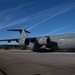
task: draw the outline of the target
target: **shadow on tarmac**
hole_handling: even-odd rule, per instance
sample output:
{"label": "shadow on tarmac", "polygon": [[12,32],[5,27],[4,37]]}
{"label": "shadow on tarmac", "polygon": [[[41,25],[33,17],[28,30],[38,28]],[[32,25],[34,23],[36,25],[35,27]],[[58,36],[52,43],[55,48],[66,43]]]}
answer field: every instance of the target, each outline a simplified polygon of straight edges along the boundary
{"label": "shadow on tarmac", "polygon": [[7,75],[4,71],[0,69],[0,71],[3,75]]}
{"label": "shadow on tarmac", "polygon": [[43,49],[39,49],[41,50],[36,51],[40,53],[52,52],[75,52],[75,50],[53,50]]}

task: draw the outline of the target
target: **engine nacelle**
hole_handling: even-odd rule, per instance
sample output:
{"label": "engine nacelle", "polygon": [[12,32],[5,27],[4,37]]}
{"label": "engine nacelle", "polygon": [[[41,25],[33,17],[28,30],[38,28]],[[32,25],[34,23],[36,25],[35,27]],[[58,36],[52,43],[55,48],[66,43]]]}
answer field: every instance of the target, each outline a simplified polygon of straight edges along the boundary
{"label": "engine nacelle", "polygon": [[28,38],[24,38],[22,39],[21,39],[18,41],[19,45],[29,45],[30,42]]}
{"label": "engine nacelle", "polygon": [[37,43],[41,45],[46,45],[51,43],[51,41],[49,37],[42,37],[37,39]]}

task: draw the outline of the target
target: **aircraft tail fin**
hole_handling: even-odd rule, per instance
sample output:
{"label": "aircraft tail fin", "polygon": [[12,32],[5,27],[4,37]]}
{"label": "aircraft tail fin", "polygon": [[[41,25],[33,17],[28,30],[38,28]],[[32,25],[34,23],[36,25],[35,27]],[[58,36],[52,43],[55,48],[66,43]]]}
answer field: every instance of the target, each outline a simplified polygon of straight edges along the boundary
{"label": "aircraft tail fin", "polygon": [[23,29],[10,29],[6,31],[16,31],[20,32],[21,36],[27,38],[27,34],[25,33],[30,33],[30,32],[22,28]]}

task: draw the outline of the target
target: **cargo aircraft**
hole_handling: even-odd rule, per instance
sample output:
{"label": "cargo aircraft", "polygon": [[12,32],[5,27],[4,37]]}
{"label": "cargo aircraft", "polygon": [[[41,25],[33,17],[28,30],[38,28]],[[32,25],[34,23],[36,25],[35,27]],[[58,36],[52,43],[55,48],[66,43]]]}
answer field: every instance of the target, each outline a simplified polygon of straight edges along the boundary
{"label": "cargo aircraft", "polygon": [[34,37],[29,38],[26,33],[30,33],[30,32],[22,28],[23,29],[11,29],[7,31],[16,31],[20,32],[20,33],[22,36],[22,38],[12,39],[8,39],[0,40],[1,41],[8,41],[10,43],[12,41],[16,41],[16,42],[20,44],[18,45],[24,45],[28,47],[35,52],[41,51],[43,49],[47,49],[52,51],[57,50],[65,50],[63,49],[70,50],[74,50],[75,48],[75,34],[64,34],[56,35],[48,36]]}

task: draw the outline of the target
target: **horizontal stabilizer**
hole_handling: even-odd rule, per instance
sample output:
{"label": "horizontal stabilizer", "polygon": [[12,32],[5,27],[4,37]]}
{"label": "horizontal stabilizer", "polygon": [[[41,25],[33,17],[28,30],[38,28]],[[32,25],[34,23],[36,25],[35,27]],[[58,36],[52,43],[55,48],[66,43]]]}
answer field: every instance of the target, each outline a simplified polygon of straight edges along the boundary
{"label": "horizontal stabilizer", "polygon": [[[10,29],[8,30],[6,31],[17,31],[21,32],[23,29]],[[30,33],[30,32],[24,29],[25,33]]]}

